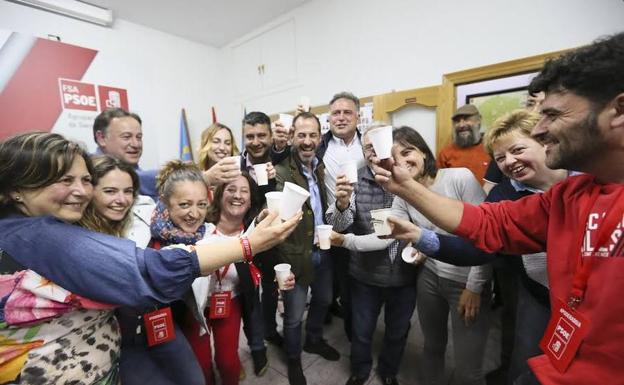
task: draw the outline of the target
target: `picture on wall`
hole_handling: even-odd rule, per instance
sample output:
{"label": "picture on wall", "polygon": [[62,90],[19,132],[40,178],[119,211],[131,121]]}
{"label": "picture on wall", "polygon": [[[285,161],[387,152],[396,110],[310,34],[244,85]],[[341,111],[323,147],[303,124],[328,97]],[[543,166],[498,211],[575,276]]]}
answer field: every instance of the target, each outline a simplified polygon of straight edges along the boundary
{"label": "picture on wall", "polygon": [[478,108],[482,116],[481,128],[483,132],[487,131],[492,125],[495,120],[507,112],[520,108],[524,108],[528,92],[528,85],[537,72],[531,72],[481,80],[463,84],[456,86],[457,108],[465,104],[473,104]]}
{"label": "picture on wall", "polygon": [[475,105],[481,113],[482,119],[482,126],[485,128],[490,128],[495,120],[506,113],[520,108],[524,108],[527,99],[528,93],[527,87],[519,87],[510,89],[467,95],[466,94],[465,103]]}

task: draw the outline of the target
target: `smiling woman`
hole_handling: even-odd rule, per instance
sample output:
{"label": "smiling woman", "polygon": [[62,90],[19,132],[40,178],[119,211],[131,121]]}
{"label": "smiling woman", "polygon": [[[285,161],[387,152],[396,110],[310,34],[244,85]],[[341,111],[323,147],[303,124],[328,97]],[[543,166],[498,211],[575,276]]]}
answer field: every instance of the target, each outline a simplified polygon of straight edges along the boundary
{"label": "smiling woman", "polygon": [[208,189],[205,183],[201,172],[195,165],[184,163],[178,160],[174,160],[165,164],[157,176],[157,188],[160,195],[160,200],[156,208],[156,212],[152,219],[151,229],[153,238],[165,245],[176,243],[193,244],[204,236],[205,230],[204,222],[208,205]]}
{"label": "smiling woman", "polygon": [[110,156],[101,156],[93,159],[93,198],[79,223],[82,227],[120,237],[125,237],[132,219],[130,210],[139,191],[139,179],[133,167]]}
{"label": "smiling woman", "polygon": [[[93,190],[91,182],[91,176],[85,159],[81,157],[76,157],[71,161],[68,171],[62,175],[57,183],[51,184],[40,189],[25,188],[17,189],[12,193],[12,197],[15,202],[17,207],[29,216],[43,215],[48,214],[69,222],[73,222],[81,218],[83,212],[91,198]],[[25,185],[31,184],[27,181],[23,181]],[[34,178],[38,178],[35,174]]]}
{"label": "smiling woman", "polygon": [[[213,357],[223,384],[238,384],[242,368],[238,354],[238,349],[241,318],[250,316],[254,306],[260,305],[252,299],[258,295],[257,289],[259,280],[258,270],[252,263],[240,262],[223,267],[210,276],[196,279],[192,286],[197,307],[193,314],[195,319],[186,319],[185,332],[202,368],[207,385],[212,385],[214,381]],[[210,244],[240,237],[261,207],[255,182],[246,172],[232,182],[221,185],[215,191],[214,199],[208,210],[207,216],[206,233],[200,244]],[[216,298],[227,293],[228,314],[219,317],[216,311]],[[252,350],[252,358],[263,362],[259,369],[266,371],[267,362],[265,350]],[[245,328],[258,328],[262,325],[249,325],[246,320]],[[215,353],[211,349],[211,334],[214,341]],[[203,333],[209,328],[212,333]]]}
{"label": "smiling woman", "polygon": [[199,149],[199,166],[204,171],[209,169],[222,159],[229,156],[239,155],[239,150],[234,139],[231,129],[225,125],[220,123],[214,123],[203,131],[201,135],[201,141]]}

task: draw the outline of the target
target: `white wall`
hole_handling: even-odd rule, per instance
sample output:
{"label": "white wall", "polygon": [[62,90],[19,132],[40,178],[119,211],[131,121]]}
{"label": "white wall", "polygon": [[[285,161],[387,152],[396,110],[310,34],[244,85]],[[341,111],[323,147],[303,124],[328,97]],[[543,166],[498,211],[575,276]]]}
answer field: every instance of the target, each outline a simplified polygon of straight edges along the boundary
{"label": "white wall", "polygon": [[[83,78],[85,82],[127,88],[130,108],[143,118],[144,148],[141,164],[144,168],[156,167],[169,159],[178,157],[178,147],[180,108],[186,108],[193,146],[198,147],[200,131],[211,123],[210,107],[216,103],[218,74],[217,67],[219,53],[216,49],[122,20],[116,20],[113,28],[106,28],[0,0],[0,29],[20,32],[42,37],[52,34],[60,36],[63,42],[98,50],[96,57]],[[87,143],[93,147],[92,140]],[[90,132],[85,138],[91,138]]]}
{"label": "white wall", "polygon": [[[473,0],[469,1],[455,0],[426,1],[412,0],[316,0],[307,3],[222,49],[221,69],[230,85],[237,74],[232,72],[231,47],[288,18],[294,18],[299,82],[296,86],[284,91],[246,101],[247,112],[256,109],[271,113],[293,109],[301,94],[310,96],[314,105],[326,104],[335,92],[348,89],[361,97],[401,90],[441,84],[442,74],[470,68],[588,44],[598,36],[624,30],[624,3],[620,0],[527,0],[519,1]],[[240,98],[226,85],[219,103],[220,119],[238,129],[242,110]],[[277,46],[274,54],[279,55]]]}
{"label": "white wall", "polygon": [[[623,30],[624,4],[621,0],[528,0],[518,1],[474,0],[470,1],[454,0],[427,1],[411,0],[313,0],[219,50],[118,19],[112,29],[102,27],[7,2],[0,0],[0,28],[45,37],[49,34],[59,35],[64,42],[100,51],[83,79],[87,82],[122,87],[128,90],[130,107],[144,118],[145,146],[142,167],[154,167],[178,155],[178,129],[180,108],[187,108],[193,146],[197,148],[200,131],[211,123],[210,106],[216,105],[218,119],[234,129],[236,138],[240,138],[240,123],[244,106],[249,111],[256,109],[269,113],[291,110],[301,95],[310,96],[313,105],[326,104],[335,92],[348,89],[360,97],[439,84],[445,73],[587,44],[598,36]],[[234,90],[236,76],[230,48],[288,19],[294,19],[298,80],[290,88],[259,97],[247,97],[244,104]],[[275,49],[273,54],[280,55],[279,46],[268,44]]]}

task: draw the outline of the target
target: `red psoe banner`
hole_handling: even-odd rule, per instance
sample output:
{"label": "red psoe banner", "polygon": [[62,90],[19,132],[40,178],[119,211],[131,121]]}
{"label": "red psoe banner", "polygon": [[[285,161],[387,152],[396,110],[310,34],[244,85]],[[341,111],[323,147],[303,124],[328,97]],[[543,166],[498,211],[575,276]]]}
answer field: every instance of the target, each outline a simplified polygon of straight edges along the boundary
{"label": "red psoe banner", "polygon": [[89,111],[98,111],[96,92],[94,84],[85,83],[72,80],[63,79],[59,79],[59,85],[62,104],[64,109],[69,109]]}
{"label": "red psoe banner", "polygon": [[[50,131],[63,110],[62,105],[58,100],[59,96],[59,78],[68,79],[81,79],[89,67],[98,51],[40,38],[37,38],[28,50],[15,72],[9,74],[9,80],[0,94],[0,140],[7,137],[21,132],[37,130]],[[8,55],[13,55],[8,44],[3,44],[0,49]]]}

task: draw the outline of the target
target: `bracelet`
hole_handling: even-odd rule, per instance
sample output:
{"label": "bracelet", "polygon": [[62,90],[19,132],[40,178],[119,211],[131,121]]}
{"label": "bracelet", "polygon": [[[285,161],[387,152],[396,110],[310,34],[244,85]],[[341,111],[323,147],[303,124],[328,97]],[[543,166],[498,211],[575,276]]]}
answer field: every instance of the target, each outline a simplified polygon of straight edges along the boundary
{"label": "bracelet", "polygon": [[251,262],[253,259],[253,255],[251,245],[248,237],[247,236],[244,236],[240,237],[240,242],[242,247],[244,260],[247,262]]}

